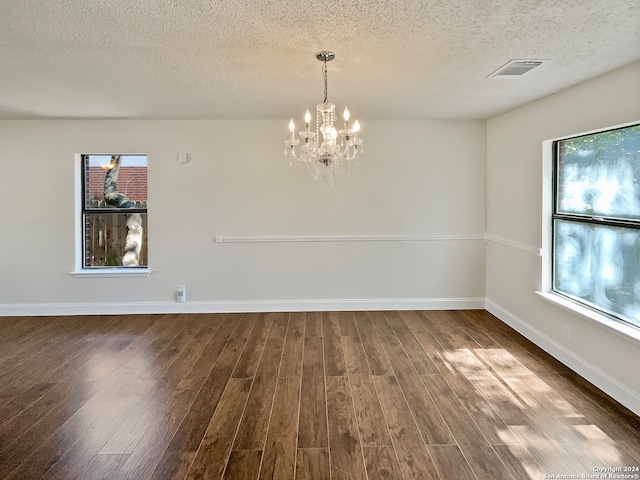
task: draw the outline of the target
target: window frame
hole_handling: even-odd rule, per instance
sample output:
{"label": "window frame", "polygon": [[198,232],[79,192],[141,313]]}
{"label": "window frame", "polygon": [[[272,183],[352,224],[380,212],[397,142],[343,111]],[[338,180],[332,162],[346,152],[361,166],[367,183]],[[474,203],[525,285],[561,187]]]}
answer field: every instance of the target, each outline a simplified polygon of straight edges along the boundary
{"label": "window frame", "polygon": [[148,153],[115,153],[88,153],[76,154],[74,163],[75,195],[75,268],[69,273],[75,277],[91,277],[95,278],[108,277],[148,277],[152,271],[148,265],[138,266],[85,266],[86,252],[85,215],[100,213],[138,213],[148,215],[148,208],[129,208],[125,209],[116,207],[104,208],[91,208],[86,205],[85,158],[91,156],[110,156],[114,155],[131,156],[144,156],[148,159]]}
{"label": "window frame", "polygon": [[640,120],[629,123],[563,137],[543,142],[543,246],[541,250],[543,259],[542,278],[542,291],[538,292],[544,299],[557,304],[564,308],[610,327],[626,336],[630,336],[635,339],[640,339],[640,325],[625,318],[600,306],[561,290],[556,289],[556,273],[555,256],[556,234],[556,221],[561,220],[596,226],[607,226],[617,228],[631,228],[640,231],[640,219],[633,219],[602,215],[559,212],[558,203],[558,180],[560,169],[559,164],[561,156],[560,149],[561,142],[572,139],[619,130],[640,125]]}

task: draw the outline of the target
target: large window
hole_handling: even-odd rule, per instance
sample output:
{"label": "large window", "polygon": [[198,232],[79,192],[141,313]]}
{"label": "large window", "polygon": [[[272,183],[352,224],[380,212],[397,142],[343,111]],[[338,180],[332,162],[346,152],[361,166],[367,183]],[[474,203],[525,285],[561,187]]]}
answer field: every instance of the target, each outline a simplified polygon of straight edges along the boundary
{"label": "large window", "polygon": [[82,240],[82,269],[127,268],[148,267],[147,238],[147,155],[98,155],[88,154],[81,156]]}
{"label": "large window", "polygon": [[553,226],[552,287],[555,292],[624,322],[640,327],[640,124],[554,141]]}

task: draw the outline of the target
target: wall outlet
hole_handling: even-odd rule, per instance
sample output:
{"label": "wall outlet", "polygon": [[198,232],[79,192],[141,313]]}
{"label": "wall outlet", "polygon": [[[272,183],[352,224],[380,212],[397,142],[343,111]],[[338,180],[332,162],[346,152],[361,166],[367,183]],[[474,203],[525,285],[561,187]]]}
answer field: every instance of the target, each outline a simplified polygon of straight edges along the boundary
{"label": "wall outlet", "polygon": [[184,285],[179,285],[177,289],[177,301],[181,303],[187,302],[186,301],[186,289]]}
{"label": "wall outlet", "polygon": [[571,341],[571,333],[572,335],[571,327],[568,325],[563,325],[563,338],[568,341]]}

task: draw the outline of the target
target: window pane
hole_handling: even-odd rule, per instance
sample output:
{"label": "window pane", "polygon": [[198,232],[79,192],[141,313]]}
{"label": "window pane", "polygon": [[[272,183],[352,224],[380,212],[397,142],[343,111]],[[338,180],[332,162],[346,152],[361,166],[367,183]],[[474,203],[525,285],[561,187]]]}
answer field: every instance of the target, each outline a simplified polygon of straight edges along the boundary
{"label": "window pane", "polygon": [[640,125],[573,138],[558,142],[557,212],[621,218],[631,218],[640,219]]}
{"label": "window pane", "polygon": [[556,220],[554,227],[554,290],[581,299],[623,319],[640,326],[640,230],[628,228],[598,225],[560,220]]}
{"label": "window pane", "polygon": [[[117,191],[136,203],[137,208],[147,208],[147,155],[121,155],[121,159],[117,182]],[[105,208],[109,209],[115,208],[107,204],[104,199],[104,190],[105,178],[109,170],[111,155],[85,155],[84,160],[84,175],[85,183],[84,187],[85,205],[86,209]]]}
{"label": "window pane", "polygon": [[[147,214],[126,214],[118,212],[102,212],[100,213],[88,213],[84,215],[85,239],[85,249],[84,268],[96,267],[123,266],[123,258],[127,248],[140,248],[139,267],[148,267],[147,236]],[[127,236],[127,220],[132,215],[138,215],[142,226],[142,236],[129,245],[126,244]]]}

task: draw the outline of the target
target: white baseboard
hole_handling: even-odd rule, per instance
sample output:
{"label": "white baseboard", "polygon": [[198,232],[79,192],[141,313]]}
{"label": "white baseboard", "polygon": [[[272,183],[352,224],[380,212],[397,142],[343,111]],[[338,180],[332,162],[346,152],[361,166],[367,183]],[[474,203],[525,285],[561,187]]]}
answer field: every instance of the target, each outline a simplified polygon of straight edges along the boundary
{"label": "white baseboard", "polygon": [[485,309],[491,313],[562,363],[626,407],[640,416],[640,393],[633,391],[605,372],[575,354],[513,314],[487,299]]}
{"label": "white baseboard", "polygon": [[128,314],[185,313],[217,313],[297,311],[386,310],[440,310],[481,309],[485,308],[485,298],[416,298],[376,299],[326,299],[304,300],[273,300],[217,301],[208,302],[188,301],[184,303],[172,302],[129,302],[79,303],[26,304],[10,304],[0,305],[0,316],[48,316],[71,315]]}

